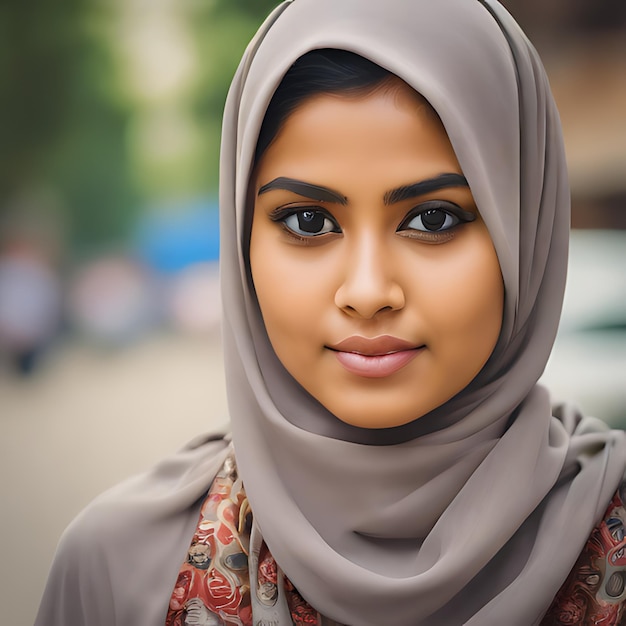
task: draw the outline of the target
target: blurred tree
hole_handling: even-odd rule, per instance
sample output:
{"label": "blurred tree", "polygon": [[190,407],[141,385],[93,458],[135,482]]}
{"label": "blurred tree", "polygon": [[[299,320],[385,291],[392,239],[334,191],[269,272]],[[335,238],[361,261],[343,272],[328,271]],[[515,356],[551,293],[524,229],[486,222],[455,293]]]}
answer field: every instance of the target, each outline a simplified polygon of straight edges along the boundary
{"label": "blurred tree", "polygon": [[114,71],[104,37],[98,35],[97,25],[108,18],[102,6],[88,0],[58,0],[52,4],[33,0],[4,0],[0,5],[0,107],[3,119],[0,132],[0,212],[6,213],[20,197],[40,188],[51,189],[67,219],[70,243],[75,247],[96,245],[104,241],[122,237],[134,203],[134,196],[125,165],[125,107],[113,88]]}
{"label": "blurred tree", "polygon": [[82,10],[80,0],[61,0],[54,7],[39,3],[8,0],[0,4],[0,107],[3,119],[0,141],[0,203],[4,204],[9,196],[23,185],[28,184],[41,173],[42,163],[48,156],[68,120],[73,75],[80,58],[77,53],[80,48],[78,23]]}
{"label": "blurred tree", "polygon": [[225,12],[236,12],[248,15],[259,23],[270,13],[272,9],[280,3],[280,0],[217,0],[214,8],[216,15]]}
{"label": "blurred tree", "polygon": [[206,185],[209,190],[215,190],[217,186],[219,151],[219,142],[222,115],[227,92],[237,66],[248,43],[262,22],[275,6],[279,5],[279,0],[215,0],[215,2],[196,5],[190,16],[199,52],[202,69],[195,92],[194,107],[205,140],[206,152]]}
{"label": "blurred tree", "polygon": [[94,3],[90,3],[81,28],[83,36],[77,53],[79,60],[74,69],[71,94],[67,106],[68,122],[64,126],[62,135],[56,143],[54,153],[47,162],[47,177],[61,187],[70,220],[70,233],[74,250],[88,249],[124,239],[140,204],[140,193],[133,183],[127,147],[126,133],[132,110],[117,82],[117,72],[109,38],[108,26],[112,16]]}

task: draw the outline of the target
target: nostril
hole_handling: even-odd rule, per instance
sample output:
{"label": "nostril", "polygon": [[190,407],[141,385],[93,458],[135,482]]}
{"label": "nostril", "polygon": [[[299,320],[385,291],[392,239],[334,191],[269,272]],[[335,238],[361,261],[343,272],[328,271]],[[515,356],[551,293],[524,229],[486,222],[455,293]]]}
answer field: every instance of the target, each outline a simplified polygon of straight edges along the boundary
{"label": "nostril", "polygon": [[365,319],[371,319],[380,314],[386,312],[394,311],[395,307],[388,305],[383,306],[379,308],[373,308],[368,310],[364,307],[357,307],[350,305],[339,306],[344,312],[351,316],[358,316]]}
{"label": "nostril", "polygon": [[334,301],[337,307],[347,314],[365,319],[370,319],[382,313],[402,309],[405,305],[405,297],[404,290],[398,282],[381,270],[380,263],[377,268],[378,272],[364,272],[361,263],[361,271],[354,271],[350,273],[340,282],[335,293]]}

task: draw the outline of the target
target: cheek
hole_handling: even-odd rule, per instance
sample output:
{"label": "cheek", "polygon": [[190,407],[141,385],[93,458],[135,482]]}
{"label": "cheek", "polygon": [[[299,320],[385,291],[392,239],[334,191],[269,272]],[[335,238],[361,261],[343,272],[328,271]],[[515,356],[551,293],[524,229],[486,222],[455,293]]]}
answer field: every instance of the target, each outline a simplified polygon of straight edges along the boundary
{"label": "cheek", "polygon": [[326,283],[329,274],[324,270],[324,262],[321,258],[319,263],[311,260],[311,255],[307,255],[306,263],[302,261],[302,251],[282,241],[275,234],[276,229],[253,225],[250,247],[250,258],[251,272],[255,291],[269,338],[279,358],[283,359],[297,343],[306,341],[314,330],[321,314],[322,304],[329,299],[323,295],[328,291]]}
{"label": "cheek", "polygon": [[285,296],[285,290],[282,286],[284,283],[280,276],[276,275],[280,269],[275,260],[274,255],[266,253],[267,247],[259,243],[259,238],[254,236],[254,228],[250,246],[250,263],[252,279],[257,299],[268,334],[272,335],[273,321],[284,307],[282,303]]}
{"label": "cheek", "polygon": [[430,297],[424,297],[423,301],[427,309],[438,339],[446,341],[445,349],[464,357],[471,358],[482,365],[493,351],[501,330],[504,301],[504,287],[497,257],[486,231],[482,236],[473,241],[456,257],[450,257],[437,272],[433,272],[433,278],[429,286]]}

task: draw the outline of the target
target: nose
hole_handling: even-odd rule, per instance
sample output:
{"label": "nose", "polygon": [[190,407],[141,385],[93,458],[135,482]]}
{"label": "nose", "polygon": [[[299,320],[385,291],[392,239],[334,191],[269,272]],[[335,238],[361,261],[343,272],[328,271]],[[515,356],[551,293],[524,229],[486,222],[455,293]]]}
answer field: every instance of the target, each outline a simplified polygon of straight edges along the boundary
{"label": "nose", "polygon": [[349,315],[365,319],[372,319],[381,312],[402,309],[405,305],[405,294],[403,288],[394,277],[397,273],[392,256],[382,242],[364,238],[349,249],[344,265],[342,279],[335,295],[335,305]]}

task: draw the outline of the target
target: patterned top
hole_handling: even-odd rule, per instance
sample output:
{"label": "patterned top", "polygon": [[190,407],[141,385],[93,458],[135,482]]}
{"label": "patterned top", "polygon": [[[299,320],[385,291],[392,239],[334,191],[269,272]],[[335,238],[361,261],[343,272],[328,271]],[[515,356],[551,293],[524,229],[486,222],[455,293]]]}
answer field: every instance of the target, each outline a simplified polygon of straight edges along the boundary
{"label": "patterned top", "polygon": [[625,505],[626,483],[622,484],[609,505],[602,520],[592,533],[572,571],[561,588],[542,622],[542,626],[583,625],[626,626],[626,539],[625,535],[626,513]]}
{"label": "patterned top", "polygon": [[[256,575],[250,576],[249,562],[252,515],[241,479],[237,475],[234,457],[229,457],[216,477],[202,506],[197,527],[171,596],[165,626],[252,626],[252,592],[255,596],[254,601],[266,606],[273,606],[279,598],[279,584],[283,585],[289,611],[293,625],[329,626],[336,623],[322,616],[304,600],[288,578],[280,575],[276,562],[264,543],[260,546]],[[626,536],[625,482],[614,496],[601,522],[593,531],[582,553],[542,621],[540,626],[570,626],[577,625],[626,626]],[[256,588],[251,590],[251,579]]]}
{"label": "patterned top", "polygon": [[[248,562],[252,516],[242,483],[238,476],[233,458],[229,457],[216,477],[202,506],[198,524],[170,600],[165,626],[252,626],[252,606]],[[259,552],[255,594],[261,604],[270,606],[277,603],[279,578],[277,564],[264,543]],[[319,625],[328,623],[306,602],[287,578],[283,576],[282,581],[293,625]]]}

